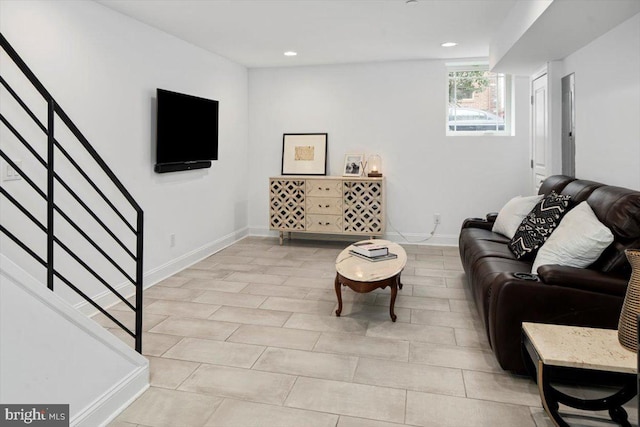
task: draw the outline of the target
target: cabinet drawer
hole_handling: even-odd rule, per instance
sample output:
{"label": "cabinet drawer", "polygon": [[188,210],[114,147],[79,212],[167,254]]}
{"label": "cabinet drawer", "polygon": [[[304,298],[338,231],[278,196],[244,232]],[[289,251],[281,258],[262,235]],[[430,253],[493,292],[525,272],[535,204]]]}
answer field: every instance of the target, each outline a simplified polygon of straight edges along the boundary
{"label": "cabinet drawer", "polygon": [[313,214],[336,215],[342,215],[342,198],[329,198],[309,197],[306,201],[306,209],[308,213]]}
{"label": "cabinet drawer", "polygon": [[330,215],[308,214],[306,220],[306,231],[311,232],[342,232],[342,215]]}
{"label": "cabinet drawer", "polygon": [[342,180],[321,180],[309,179],[306,183],[306,192],[307,196],[318,197],[342,197]]}

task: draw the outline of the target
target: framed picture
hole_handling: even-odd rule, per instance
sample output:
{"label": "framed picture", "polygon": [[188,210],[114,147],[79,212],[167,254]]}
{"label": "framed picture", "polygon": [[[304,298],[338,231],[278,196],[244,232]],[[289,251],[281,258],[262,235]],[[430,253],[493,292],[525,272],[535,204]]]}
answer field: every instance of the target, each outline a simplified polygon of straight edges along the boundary
{"label": "framed picture", "polygon": [[327,151],[327,147],[328,133],[319,133],[317,134],[284,134],[283,139],[282,162],[282,175],[326,175]]}
{"label": "framed picture", "polygon": [[361,176],[364,166],[364,154],[345,154],[345,161],[343,171],[343,176]]}

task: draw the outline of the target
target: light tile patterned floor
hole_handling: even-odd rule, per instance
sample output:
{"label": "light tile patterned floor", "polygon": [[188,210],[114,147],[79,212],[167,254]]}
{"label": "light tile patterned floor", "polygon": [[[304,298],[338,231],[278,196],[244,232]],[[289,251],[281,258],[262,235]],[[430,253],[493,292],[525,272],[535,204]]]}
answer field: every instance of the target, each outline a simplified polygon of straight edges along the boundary
{"label": "light tile patterned floor", "polygon": [[[251,237],[243,240],[145,291],[143,353],[150,359],[151,387],[110,425],[114,427],[136,426],[305,427],[480,426],[499,427],[552,426],[542,409],[535,384],[528,379],[502,372],[489,348],[481,323],[467,289],[456,247],[405,245],[409,260],[402,276],[405,285],[396,302],[397,323],[391,323],[388,313],[389,289],[359,295],[344,287],[342,318],[335,317],[334,260],[346,243],[294,240],[279,246],[276,239]],[[611,425],[591,415],[571,418],[572,425]],[[117,307],[112,311],[129,324],[134,318]],[[637,424],[637,407],[633,403],[628,410],[631,420]],[[110,321],[99,315],[95,319],[111,329]],[[127,341],[125,334],[114,329],[115,334]]]}

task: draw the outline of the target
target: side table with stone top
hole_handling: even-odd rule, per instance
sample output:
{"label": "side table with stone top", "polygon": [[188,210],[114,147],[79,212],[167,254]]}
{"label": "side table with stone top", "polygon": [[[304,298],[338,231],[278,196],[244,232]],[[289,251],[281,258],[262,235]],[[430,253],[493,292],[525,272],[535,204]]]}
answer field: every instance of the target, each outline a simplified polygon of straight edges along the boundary
{"label": "side table with stone top", "polygon": [[[618,335],[616,330],[560,325],[532,323],[525,322],[522,326],[522,340],[525,363],[535,375],[543,407],[555,425],[565,427],[569,426],[558,413],[559,403],[582,410],[600,411],[607,410],[612,420],[623,426],[631,426],[627,418],[628,416],[622,405],[631,400],[636,394],[637,355],[621,346],[618,340]],[[568,395],[554,387],[552,383],[569,379],[573,383],[588,385],[618,386],[612,394],[598,399],[583,399]]]}

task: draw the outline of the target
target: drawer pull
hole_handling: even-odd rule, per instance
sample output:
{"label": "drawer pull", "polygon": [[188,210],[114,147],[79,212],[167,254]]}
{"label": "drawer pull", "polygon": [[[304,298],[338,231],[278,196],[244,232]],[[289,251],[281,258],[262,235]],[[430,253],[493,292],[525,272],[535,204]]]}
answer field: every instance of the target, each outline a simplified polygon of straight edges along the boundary
{"label": "drawer pull", "polygon": [[327,191],[328,191],[331,189],[328,187],[324,189]]}
{"label": "drawer pull", "polygon": [[[331,206],[328,204],[324,206],[325,208],[329,208]],[[323,207],[320,203],[318,206],[320,208],[322,208]]]}
{"label": "drawer pull", "polygon": [[324,225],[327,226],[331,224],[330,222],[323,223],[320,221],[319,220],[318,225],[322,225],[320,226]]}

